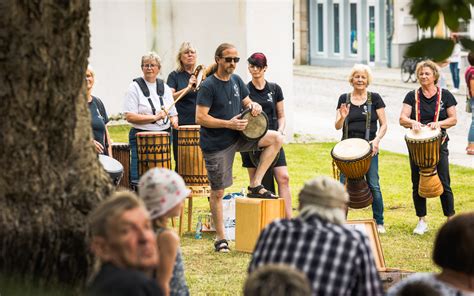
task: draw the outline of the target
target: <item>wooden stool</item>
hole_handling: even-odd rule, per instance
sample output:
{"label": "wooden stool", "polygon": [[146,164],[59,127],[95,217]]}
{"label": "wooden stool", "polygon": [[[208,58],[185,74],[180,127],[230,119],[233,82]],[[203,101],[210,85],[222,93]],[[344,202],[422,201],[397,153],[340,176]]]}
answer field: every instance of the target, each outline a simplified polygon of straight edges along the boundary
{"label": "wooden stool", "polygon": [[[191,190],[191,194],[187,197],[188,201],[188,220],[188,227],[187,232],[191,232],[192,223],[193,205],[193,197],[209,197],[210,193],[210,187],[208,186],[188,186]],[[178,232],[179,236],[181,236],[183,232],[184,205],[181,212],[181,213],[179,217],[179,221]],[[174,221],[172,221],[173,225],[174,227]]]}

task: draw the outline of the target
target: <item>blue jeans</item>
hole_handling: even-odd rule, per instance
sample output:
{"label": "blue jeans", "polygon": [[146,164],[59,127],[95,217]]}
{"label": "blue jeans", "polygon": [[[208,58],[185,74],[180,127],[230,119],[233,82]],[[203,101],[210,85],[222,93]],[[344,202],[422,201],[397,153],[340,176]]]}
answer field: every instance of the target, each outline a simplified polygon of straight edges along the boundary
{"label": "blue jeans", "polygon": [[460,80],[458,62],[452,62],[454,63],[450,63],[450,69],[452,77],[454,88],[459,89],[460,84]]}
{"label": "blue jeans", "polygon": [[472,117],[471,124],[468,136],[468,142],[470,143],[474,143],[474,97],[472,97],[469,101],[469,102],[471,105],[471,109],[473,112],[471,113]]}
{"label": "blue jeans", "polygon": [[[383,200],[380,187],[378,171],[378,153],[372,158],[369,170],[365,176],[373,197],[372,209],[373,213],[373,217],[376,221],[377,225],[384,225],[384,220],[383,213],[384,209]],[[345,177],[343,173],[340,173],[340,179],[341,183],[345,184]]]}

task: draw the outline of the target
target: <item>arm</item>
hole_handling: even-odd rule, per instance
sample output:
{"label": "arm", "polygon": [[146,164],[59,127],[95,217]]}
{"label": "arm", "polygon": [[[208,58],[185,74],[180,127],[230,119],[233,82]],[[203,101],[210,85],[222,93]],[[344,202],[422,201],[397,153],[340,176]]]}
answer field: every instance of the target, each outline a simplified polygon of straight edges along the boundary
{"label": "arm", "polygon": [[385,108],[380,108],[376,110],[377,115],[379,120],[380,128],[375,138],[371,141],[372,145],[372,155],[375,155],[379,150],[379,145],[380,141],[383,137],[385,134],[387,130],[387,122],[385,114]]}
{"label": "arm", "polygon": [[112,152],[112,143],[109,132],[108,133],[108,128],[106,124],[105,126],[105,135],[106,143],[108,143],[108,148],[107,146],[108,154],[111,157],[113,157]]}
{"label": "arm", "polygon": [[421,123],[417,122],[416,120],[410,119],[411,111],[412,113],[412,106],[408,104],[404,103],[403,104],[399,120],[399,124],[404,127],[406,128],[410,128],[415,130],[419,130],[421,127]]}
{"label": "arm", "polygon": [[247,120],[239,119],[240,114],[238,114],[229,120],[225,120],[216,118],[210,115],[209,114],[210,107],[208,107],[201,105],[197,105],[196,110],[196,123],[202,126],[209,128],[226,128],[236,130],[244,130],[247,124]]}
{"label": "arm", "polygon": [[176,258],[177,250],[179,246],[179,238],[173,231],[167,230],[158,235],[157,242],[159,249],[159,257],[160,263],[157,270],[157,280],[159,285],[166,296],[170,294],[170,288],[169,284],[172,277]]}
{"label": "arm", "polygon": [[252,101],[249,96],[247,96],[242,100],[242,104],[245,110],[246,109],[250,108],[252,109],[251,114],[254,116],[256,116],[262,112],[262,108],[260,104],[257,103]]}
{"label": "arm", "polygon": [[282,135],[286,134],[284,133],[286,126],[286,122],[284,110],[284,105],[283,101],[279,101],[276,105],[276,109],[278,124],[278,130]]}
{"label": "arm", "polygon": [[470,79],[469,83],[471,92],[469,93],[471,94],[468,94],[470,98],[474,97],[474,78],[472,79]]}
{"label": "arm", "polygon": [[125,115],[126,120],[130,123],[139,124],[143,124],[152,123],[159,120],[163,119],[166,117],[166,113],[162,110],[155,115],[149,114],[151,115],[139,114],[130,112],[126,112]]}
{"label": "arm", "polygon": [[431,122],[426,125],[430,126],[432,129],[441,128],[447,129],[449,128],[456,125],[457,123],[457,118],[455,106],[450,106],[447,110],[446,109],[448,117],[444,120],[436,122]]}

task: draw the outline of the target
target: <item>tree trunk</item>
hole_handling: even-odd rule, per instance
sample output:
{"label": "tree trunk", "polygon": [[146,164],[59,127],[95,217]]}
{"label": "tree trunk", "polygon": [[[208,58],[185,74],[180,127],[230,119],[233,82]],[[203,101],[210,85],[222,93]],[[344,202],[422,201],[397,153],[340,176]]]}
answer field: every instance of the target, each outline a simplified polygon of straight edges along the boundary
{"label": "tree trunk", "polygon": [[82,284],[92,265],[86,239],[86,216],[95,205],[112,191],[109,177],[102,169],[92,146],[92,135],[85,95],[85,71],[89,54],[89,2],[81,0],[2,0],[0,5],[0,272],[7,274],[19,274],[39,277],[47,282],[57,281],[70,284]]}

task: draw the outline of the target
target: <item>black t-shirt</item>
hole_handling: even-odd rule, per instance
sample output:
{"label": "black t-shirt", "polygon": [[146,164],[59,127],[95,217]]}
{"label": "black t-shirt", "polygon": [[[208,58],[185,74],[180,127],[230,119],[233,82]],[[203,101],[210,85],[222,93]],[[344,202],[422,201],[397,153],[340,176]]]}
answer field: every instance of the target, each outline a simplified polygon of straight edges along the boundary
{"label": "black t-shirt", "polygon": [[[348,122],[348,138],[360,138],[364,139],[366,130],[366,120],[368,107],[367,100],[365,103],[359,106],[350,104],[349,114],[347,118]],[[369,140],[373,140],[376,136],[378,116],[376,110],[381,108],[385,108],[385,105],[382,99],[378,93],[371,92],[372,107],[371,116],[370,129],[370,133]],[[342,94],[339,98],[337,106],[337,110],[340,108],[341,104],[346,103],[347,98],[347,94]],[[344,134],[344,127],[343,129],[343,136]]]}
{"label": "black t-shirt", "polygon": [[[425,97],[422,91],[419,91],[420,107],[420,115],[422,124],[427,124],[434,121],[435,109],[436,111],[437,92],[433,97],[429,98]],[[438,120],[441,121],[448,117],[447,110],[449,107],[457,105],[457,102],[453,95],[446,89],[442,89],[441,98],[441,102],[439,118]],[[412,108],[410,119],[416,120],[415,95],[415,90],[408,92],[404,99],[403,103],[410,105]]]}
{"label": "black t-shirt", "polygon": [[105,138],[105,124],[107,124],[109,120],[104,106],[102,102],[99,98],[93,96],[92,101],[88,103],[89,110],[91,115],[91,123],[93,131],[94,140],[102,144],[103,147],[106,147]]}
{"label": "black t-shirt", "polygon": [[[196,124],[195,117],[196,104],[197,92],[193,91],[190,91],[176,103],[177,112],[178,112],[179,125],[192,125]],[[171,88],[175,89],[175,91],[179,91],[187,87],[191,76],[192,75],[185,71],[180,72],[174,71],[169,74],[167,81],[167,85]]]}
{"label": "black t-shirt", "polygon": [[118,268],[109,263],[104,263],[99,272],[89,287],[86,292],[86,296],[161,296],[163,294],[155,279],[147,277],[144,273],[134,270]]}
{"label": "black t-shirt", "polygon": [[[238,75],[233,74],[228,82],[220,80],[213,75],[207,78],[202,84],[197,97],[197,104],[204,106],[209,107],[209,115],[215,118],[226,120],[230,119],[242,111],[242,106],[241,101],[249,95],[249,92],[242,80]],[[209,153],[220,151],[228,147],[237,141],[240,132],[234,130],[223,128],[207,128],[202,126],[200,134],[200,145],[203,151]]]}
{"label": "black t-shirt", "polygon": [[264,111],[268,117],[269,121],[269,129],[274,130],[278,130],[278,125],[276,103],[284,100],[283,94],[280,86],[276,83],[272,83],[272,89],[270,89],[270,84],[267,82],[262,90],[258,90],[253,84],[251,80],[247,85],[250,93],[249,96],[252,101],[259,103]]}

